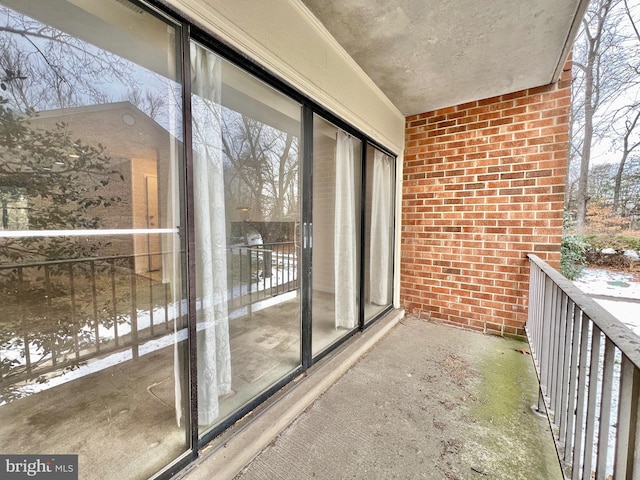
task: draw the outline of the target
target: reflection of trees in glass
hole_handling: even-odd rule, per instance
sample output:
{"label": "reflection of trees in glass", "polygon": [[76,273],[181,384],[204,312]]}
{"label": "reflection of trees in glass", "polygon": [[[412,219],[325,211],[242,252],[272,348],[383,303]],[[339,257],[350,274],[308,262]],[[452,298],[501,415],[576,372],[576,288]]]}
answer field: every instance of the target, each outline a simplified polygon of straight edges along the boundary
{"label": "reflection of trees in glass", "polygon": [[180,95],[179,86],[165,78],[113,53],[93,45],[8,8],[0,6],[0,78],[0,86],[9,106],[13,109],[23,113],[106,103],[127,100],[163,126],[168,127],[169,106],[179,113]]}
{"label": "reflection of trees in glass", "polygon": [[[193,116],[198,119],[194,124],[193,139],[195,151],[210,152],[205,156],[213,158],[215,153],[222,155],[223,163],[227,220],[240,222],[245,221],[260,234],[264,243],[292,240],[287,237],[288,232],[280,222],[294,222],[298,219],[299,172],[298,149],[298,138],[292,134],[278,129],[253,118],[249,115],[223,107],[217,102],[194,95],[192,99]],[[216,138],[211,138],[212,132],[216,132]]]}
{"label": "reflection of trees in glass", "polygon": [[0,213],[1,219],[0,230],[28,230],[28,205],[26,192],[26,188],[4,187],[0,187]]}
{"label": "reflection of trees in glass", "polygon": [[[66,230],[99,228],[111,205],[122,200],[112,187],[125,184],[123,175],[114,168],[106,146],[79,138],[62,122],[43,127],[38,120],[38,111],[61,109],[108,102],[131,95],[156,112],[161,105],[142,90],[136,90],[135,65],[123,59],[5,7],[0,7],[0,204],[3,230]],[[30,357],[32,366],[52,361],[54,351],[62,367],[72,352],[93,342],[90,333],[96,327],[93,317],[107,328],[115,321],[124,321],[111,303],[103,301],[112,293],[100,294],[105,285],[91,285],[89,279],[104,278],[106,266],[90,267],[88,262],[71,267],[69,263],[34,264],[30,267],[10,267],[14,264],[93,256],[104,242],[86,240],[79,237],[26,237],[18,234],[0,238],[0,300],[3,305],[3,317],[0,323],[0,349],[19,354],[20,361],[5,355],[0,358],[2,376],[22,371],[21,363]],[[129,294],[127,282],[121,293],[118,282],[117,301],[124,302]],[[76,286],[71,281],[72,268]]]}
{"label": "reflection of trees in glass", "polygon": [[[106,212],[103,208],[120,199],[111,192],[118,181],[120,193],[126,189],[122,176],[109,165],[108,146],[80,139],[64,125],[48,126],[48,130],[37,129],[37,112],[86,106],[128,100],[167,129],[179,130],[179,122],[171,119],[180,113],[175,83],[128,60],[6,7],[0,7],[0,83],[2,99],[2,136],[6,140],[0,147],[0,187],[11,188],[27,183],[31,184],[26,192],[30,230],[99,228]],[[8,259],[76,257],[93,253],[88,244],[67,239],[22,239],[4,242],[0,247],[0,255],[8,255]]]}
{"label": "reflection of trees in glass", "polygon": [[[105,147],[101,145],[86,145],[81,140],[72,138],[64,123],[58,123],[53,130],[34,129],[30,123],[29,117],[18,114],[8,108],[6,100],[0,97],[0,189],[24,191],[29,206],[28,223],[31,230],[82,229],[98,228],[101,219],[96,213],[98,208],[108,207],[121,199],[110,194],[106,188],[114,178],[123,180],[122,174],[110,167],[110,158],[105,155]],[[27,238],[3,238],[0,242],[0,256],[5,262],[29,259],[49,259],[70,258],[89,255],[96,246],[68,239],[35,237]]]}
{"label": "reflection of trees in glass", "polygon": [[4,71],[4,86],[5,94],[13,108],[23,112],[34,110],[44,110],[107,102],[110,96],[109,92],[110,84],[132,84],[132,68],[130,63],[115,55],[86,43],[70,35],[25,16],[5,7],[0,7],[0,18],[4,21],[0,28],[0,66]]}
{"label": "reflection of trees in glass", "polygon": [[291,240],[283,237],[287,232],[274,224],[274,228],[270,228],[269,222],[294,222],[298,215],[298,138],[289,133],[283,132],[249,117],[229,110],[224,110],[223,117],[222,139],[225,162],[225,186],[228,212],[247,209],[247,216],[251,224],[261,235],[264,243]]}

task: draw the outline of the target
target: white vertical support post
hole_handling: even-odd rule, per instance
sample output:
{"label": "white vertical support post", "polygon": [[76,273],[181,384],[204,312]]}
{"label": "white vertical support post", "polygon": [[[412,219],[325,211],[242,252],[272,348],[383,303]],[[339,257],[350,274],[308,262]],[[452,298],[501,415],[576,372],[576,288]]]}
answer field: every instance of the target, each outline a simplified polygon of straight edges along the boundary
{"label": "white vertical support post", "polygon": [[572,341],[575,322],[573,316],[575,305],[570,299],[567,303],[566,314],[567,314],[564,341],[564,346],[563,350],[564,356],[562,377],[561,400],[562,410],[559,425],[559,433],[558,438],[562,440],[566,431],[566,427],[568,419],[569,411],[567,406],[569,401],[568,397],[569,385],[572,371],[571,369]]}
{"label": "white vertical support post", "polygon": [[552,326],[551,318],[553,312],[554,282],[547,276],[545,276],[544,287],[544,305],[542,318],[541,341],[541,350],[539,354],[540,382],[543,395],[548,396],[549,368],[549,362],[551,350]]}
{"label": "white vertical support post", "polygon": [[569,464],[573,461],[573,454],[574,436],[576,429],[576,405],[575,405],[577,393],[578,373],[578,360],[580,352],[582,324],[582,312],[576,304],[574,307],[574,326],[572,338],[570,374],[568,389],[567,422],[564,443],[565,447],[564,456],[564,461]]}
{"label": "white vertical support post", "polygon": [[581,463],[584,444],[584,435],[583,424],[585,417],[586,406],[585,405],[587,389],[587,361],[590,319],[583,312],[582,319],[580,349],[580,359],[578,367],[577,398],[574,441],[572,464],[572,480],[582,480]]}

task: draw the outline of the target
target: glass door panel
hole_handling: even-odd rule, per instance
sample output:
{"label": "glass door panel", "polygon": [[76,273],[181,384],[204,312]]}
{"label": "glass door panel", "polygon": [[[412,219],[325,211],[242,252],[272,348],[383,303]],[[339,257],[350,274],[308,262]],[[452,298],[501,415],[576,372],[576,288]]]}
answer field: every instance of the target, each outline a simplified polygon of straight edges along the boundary
{"label": "glass door panel", "polygon": [[361,187],[361,142],[319,117],[314,115],[313,160],[313,186],[312,311],[312,352],[314,356],[358,326],[359,318],[360,207]]}
{"label": "glass door panel", "polygon": [[369,321],[386,308],[392,303],[393,274],[394,184],[394,159],[368,144],[367,148],[366,169],[365,230],[365,321]]}
{"label": "glass door panel", "polygon": [[198,419],[202,434],[300,366],[301,359],[300,284],[298,270],[300,251],[300,168],[299,149],[302,107],[240,70],[197,43],[191,43],[194,187],[195,212],[198,379]]}
{"label": "glass door panel", "polygon": [[0,93],[0,199],[3,219],[0,240],[0,449],[4,453],[79,455],[80,478],[147,478],[188,450],[188,393],[185,388],[186,319],[184,253],[179,230],[182,223],[182,119],[179,28],[153,12],[122,0],[25,2],[21,0],[0,0],[0,11],[3,78]]}

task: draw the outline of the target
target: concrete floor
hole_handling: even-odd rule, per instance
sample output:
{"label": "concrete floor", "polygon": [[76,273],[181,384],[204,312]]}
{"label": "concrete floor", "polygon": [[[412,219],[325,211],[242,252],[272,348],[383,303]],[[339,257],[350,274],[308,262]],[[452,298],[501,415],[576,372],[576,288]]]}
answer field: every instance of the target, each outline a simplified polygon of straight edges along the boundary
{"label": "concrete floor", "polygon": [[[305,403],[305,381],[310,385],[323,383],[321,378],[349,360],[340,359],[348,350],[340,352],[292,388],[279,402],[290,406],[275,404],[256,414],[255,429],[249,421],[239,432],[232,432],[203,454],[200,461],[184,473],[183,480],[236,478],[240,480],[270,479],[359,479],[420,478],[453,480],[494,479],[563,479],[547,422],[532,412],[531,407],[537,400],[536,378],[530,356],[519,352],[527,349],[526,343],[465,331],[408,317],[394,327],[382,340],[331,386],[286,428],[272,431],[272,441],[265,439],[265,449],[251,461],[242,463],[253,439],[264,435],[265,426],[281,421],[284,409]],[[234,461],[238,463],[236,470],[221,467]]]}
{"label": "concrete floor", "polygon": [[[383,319],[324,359],[307,374],[275,395],[273,400],[249,415],[256,421],[242,421],[202,451],[201,459],[182,473],[187,480],[232,478],[242,469],[239,479],[359,478],[508,479],[562,479],[546,423],[534,415],[529,407],[536,401],[536,381],[530,357],[517,352],[527,344],[407,318],[387,333],[403,314],[394,311],[395,321]],[[4,453],[80,453],[81,479],[147,478],[186,450],[185,429],[176,424],[173,403],[173,349],[167,348],[0,407],[0,450]],[[297,307],[295,301],[278,307],[281,315],[273,316],[275,310],[258,312],[246,320],[231,323],[235,395],[221,401],[221,415],[226,415],[297,365],[299,326],[292,320]],[[264,449],[279,433],[279,438],[252,461],[250,443],[261,437]],[[223,460],[224,469],[210,459]],[[273,358],[272,363],[258,361],[264,357]],[[294,420],[307,406],[311,408]],[[330,329],[333,336],[342,334]]]}

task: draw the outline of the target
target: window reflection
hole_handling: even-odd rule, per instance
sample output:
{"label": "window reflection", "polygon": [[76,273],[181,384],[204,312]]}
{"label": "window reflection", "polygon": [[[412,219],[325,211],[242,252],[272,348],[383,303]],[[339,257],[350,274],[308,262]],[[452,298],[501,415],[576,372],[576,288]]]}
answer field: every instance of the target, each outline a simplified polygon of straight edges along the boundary
{"label": "window reflection", "polygon": [[156,14],[123,1],[86,2],[81,0],[38,2],[0,1],[0,204],[2,219],[0,246],[0,451],[35,454],[46,452],[78,454],[83,478],[149,477],[188,449],[184,376],[176,367],[182,365],[186,337],[182,246],[178,233],[182,215],[179,191],[182,142],[180,76],[177,59],[179,31]]}
{"label": "window reflection", "polygon": [[299,247],[299,170],[300,106],[239,70],[198,44],[191,45],[192,76],[193,144],[196,255],[196,285],[198,336],[198,412],[201,431],[205,431],[264,391],[300,365],[300,306],[298,269]]}

